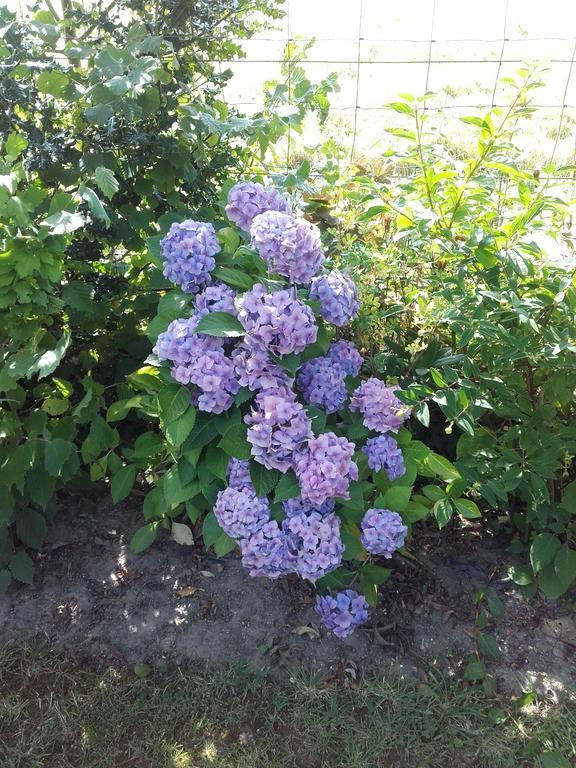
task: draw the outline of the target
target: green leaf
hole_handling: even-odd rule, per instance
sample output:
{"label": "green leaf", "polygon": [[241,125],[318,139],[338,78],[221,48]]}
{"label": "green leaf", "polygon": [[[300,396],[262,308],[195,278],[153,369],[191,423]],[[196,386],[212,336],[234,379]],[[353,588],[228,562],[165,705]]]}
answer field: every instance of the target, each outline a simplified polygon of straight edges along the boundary
{"label": "green leaf", "polygon": [[290,470],[281,477],[276,487],[275,494],[275,502],[279,502],[294,498],[300,495],[300,488],[297,477],[292,470]]}
{"label": "green leaf", "polygon": [[438,527],[441,529],[446,526],[452,517],[454,510],[453,502],[447,498],[445,499],[441,499],[434,503],[433,512],[437,520]]}
{"label": "green leaf", "polygon": [[41,227],[49,227],[51,235],[58,235],[67,234],[85,226],[85,220],[83,216],[77,213],[72,213],[65,211],[61,211],[48,217],[41,222]]}
{"label": "green leaf", "polygon": [[185,412],[174,420],[164,424],[164,430],[167,437],[170,442],[175,448],[179,448],[191,435],[196,423],[197,412],[193,405],[189,405]]}
{"label": "green leaf", "polygon": [[158,522],[152,522],[141,527],[133,534],[130,544],[130,548],[133,553],[138,554],[150,547],[154,542],[156,538],[158,529]]}
{"label": "green leaf", "polygon": [[278,471],[273,469],[269,470],[259,463],[251,461],[250,464],[250,476],[258,497],[264,497],[271,493],[277,485],[280,475]]}
{"label": "green leaf", "polygon": [[501,618],[504,614],[504,605],[502,601],[497,597],[490,594],[487,598],[487,602],[488,608],[490,612],[494,618]]}
{"label": "green leaf", "polygon": [[540,761],[542,768],[572,768],[572,763],[563,755],[557,751],[549,751],[541,753],[540,757]]}
{"label": "green leaf", "polygon": [[112,477],[111,482],[111,495],[114,503],[118,503],[127,497],[130,493],[134,485],[136,474],[136,467],[132,464],[122,466]]}
{"label": "green leaf", "polygon": [[473,501],[465,499],[457,499],[453,502],[456,506],[458,513],[463,517],[467,519],[472,519],[479,518],[482,516],[480,511],[477,505]]}
{"label": "green leaf", "polygon": [[27,148],[28,142],[25,137],[13,131],[8,136],[5,146],[5,151],[9,160],[16,160],[21,153]]}
{"label": "green leaf", "polygon": [[576,578],[576,550],[564,547],[557,552],[554,562],[554,569],[557,576],[564,589],[567,590]]}
{"label": "green leaf", "polygon": [[217,266],[213,272],[214,277],[230,286],[244,291],[248,291],[252,288],[254,280],[244,272],[238,269],[221,266]]}
{"label": "green leaf", "polygon": [[511,566],[508,570],[508,574],[514,583],[520,586],[528,586],[534,582],[534,574],[531,568],[519,566]]}
{"label": "green leaf", "polygon": [[370,584],[381,585],[387,581],[392,573],[392,570],[371,563],[367,563],[362,566],[360,572],[363,580]]}
{"label": "green leaf", "polygon": [[88,205],[91,212],[96,219],[103,221],[106,227],[110,226],[111,221],[100,199],[94,190],[87,186],[81,185],[78,189],[78,194]]}
{"label": "green leaf", "polygon": [[62,98],[69,83],[69,80],[66,74],[57,70],[45,70],[40,73],[36,79],[36,86],[41,93],[46,93],[57,99]]}
{"label": "green leaf", "polygon": [[65,464],[73,453],[75,453],[75,448],[74,444],[66,440],[59,438],[55,438],[46,444],[45,449],[44,462],[47,472],[54,477],[59,477]]}
{"label": "green leaf", "polygon": [[16,522],[16,532],[18,537],[23,544],[34,549],[40,549],[44,541],[47,529],[46,520],[42,514],[34,510],[27,508],[23,508],[18,511]]}
{"label": "green leaf", "polygon": [[205,548],[207,549],[212,546],[224,535],[225,535],[216,518],[214,512],[210,511],[203,520],[202,533]]}
{"label": "green leaf", "polygon": [[10,584],[11,580],[11,575],[9,569],[0,569],[0,595],[6,592]]}
{"label": "green leaf", "polygon": [[108,199],[112,198],[119,188],[119,184],[111,170],[102,166],[98,166],[95,171],[95,177],[96,183],[102,192]]}
{"label": "green leaf", "polygon": [[251,455],[251,447],[246,438],[247,428],[244,424],[234,424],[227,430],[221,439],[218,444],[229,456],[241,460],[248,460]]}
{"label": "green leaf", "polygon": [[9,565],[9,569],[13,577],[24,584],[33,585],[34,565],[32,560],[25,552],[18,552],[13,555]]}
{"label": "green leaf", "polygon": [[172,422],[185,413],[191,403],[191,393],[186,387],[177,385],[168,385],[158,393],[159,412],[164,422]]}
{"label": "green leaf", "polygon": [[348,560],[346,561],[357,559],[359,555],[364,551],[360,539],[360,530],[358,526],[349,522],[347,522],[341,526],[341,539],[344,546],[343,560]]}
{"label": "green leaf", "polygon": [[202,317],[195,331],[198,333],[203,333],[207,335],[221,337],[237,337],[245,335],[244,329],[240,322],[231,314],[224,312],[212,312]]}
{"label": "green leaf", "polygon": [[236,540],[235,540],[224,533],[214,542],[214,550],[217,557],[223,557],[231,551],[237,546]]}
{"label": "green leaf", "polygon": [[213,414],[201,412],[197,415],[194,426],[190,434],[186,439],[182,447],[183,451],[188,452],[192,450],[202,448],[207,445],[219,434],[218,429],[218,425]]}
{"label": "green leaf", "polygon": [[447,459],[444,457],[434,453],[430,453],[425,459],[423,463],[429,469],[444,480],[449,481],[462,478],[456,467]]}
{"label": "green leaf", "polygon": [[558,576],[556,572],[553,564],[550,564],[538,573],[538,585],[543,592],[551,599],[556,599],[565,592],[564,584]]}
{"label": "green leaf", "polygon": [[477,639],[478,645],[478,649],[480,653],[486,660],[497,661],[502,657],[502,653],[494,637],[480,632]]}
{"label": "green leaf", "polygon": [[530,561],[535,572],[539,572],[554,561],[556,554],[561,547],[561,543],[557,537],[550,533],[540,533],[533,540],[530,549]]}
{"label": "green leaf", "polygon": [[464,671],[464,678],[469,681],[474,682],[482,680],[486,674],[486,666],[484,662],[473,658],[467,665]]}
{"label": "green leaf", "polygon": [[388,509],[394,512],[401,513],[405,510],[407,505],[410,500],[412,490],[411,487],[400,486],[390,488],[384,493],[383,504],[384,508]]}
{"label": "green leaf", "polygon": [[54,348],[43,353],[27,371],[27,379],[38,372],[38,380],[46,377],[55,371],[65,354],[71,342],[71,335],[69,331],[65,330]]}

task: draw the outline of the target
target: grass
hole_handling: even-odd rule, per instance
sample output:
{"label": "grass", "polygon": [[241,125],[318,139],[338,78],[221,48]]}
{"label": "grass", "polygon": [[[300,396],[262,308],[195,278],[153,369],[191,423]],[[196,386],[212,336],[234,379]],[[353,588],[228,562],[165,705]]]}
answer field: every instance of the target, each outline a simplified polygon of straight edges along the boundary
{"label": "grass", "polygon": [[479,688],[469,687],[431,671],[425,684],[398,676],[367,680],[352,688],[333,687],[299,676],[284,683],[237,668],[206,669],[193,664],[154,673],[142,680],[130,672],[108,668],[92,669],[48,650],[45,646],[28,646],[23,649],[0,649],[0,768],[270,768],[432,768],[453,765],[462,768],[516,768],[539,765],[538,755],[545,750],[558,750],[566,757],[576,756],[576,698],[568,696],[557,705],[542,700],[522,709],[486,697]]}

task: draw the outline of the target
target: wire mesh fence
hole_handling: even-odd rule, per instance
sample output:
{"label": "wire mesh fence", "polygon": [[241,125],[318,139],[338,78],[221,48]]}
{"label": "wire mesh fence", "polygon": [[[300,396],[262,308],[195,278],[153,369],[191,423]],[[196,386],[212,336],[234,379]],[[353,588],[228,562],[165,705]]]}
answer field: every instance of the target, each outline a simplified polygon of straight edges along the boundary
{"label": "wire mesh fence", "polygon": [[[439,128],[456,147],[464,141],[465,129],[456,118],[509,104],[505,78],[513,76],[524,63],[542,68],[542,86],[530,104],[538,110],[520,126],[516,142],[535,166],[551,162],[560,167],[576,163],[576,4],[562,0],[548,0],[546,4],[529,0],[483,0],[482,4],[455,0],[407,0],[399,5],[379,0],[286,0],[284,19],[244,44],[246,59],[221,63],[235,72],[224,92],[227,102],[248,113],[261,107],[263,82],[281,78],[281,67],[289,43],[309,44],[305,66],[308,78],[316,81],[336,72],[341,90],[331,98],[332,107],[328,123],[321,132],[315,125],[308,126],[301,142],[312,144],[331,135],[346,147],[351,157],[378,154],[390,144],[384,128],[402,126],[402,116],[391,112],[384,104],[397,98],[398,92],[419,95],[431,90],[436,96],[425,107],[437,116]],[[288,167],[296,155],[293,136],[285,147]]]}

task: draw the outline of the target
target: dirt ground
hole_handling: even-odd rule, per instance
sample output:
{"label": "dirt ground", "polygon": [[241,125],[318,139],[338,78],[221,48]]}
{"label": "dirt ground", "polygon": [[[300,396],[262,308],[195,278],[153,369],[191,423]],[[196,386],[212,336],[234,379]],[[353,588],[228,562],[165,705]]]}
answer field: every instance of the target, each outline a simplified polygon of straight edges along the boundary
{"label": "dirt ground", "polygon": [[505,562],[510,561],[501,544],[478,526],[438,533],[433,526],[422,529],[410,547],[417,561],[401,560],[383,591],[372,624],[343,643],[321,629],[313,608],[313,588],[294,577],[273,581],[248,576],[235,552],[221,560],[205,556],[200,548],[180,546],[165,536],[147,552],[134,557],[126,547],[133,531],[142,523],[137,502],[113,506],[106,496],[64,498],[43,552],[38,556],[35,587],[16,586],[0,599],[0,629],[3,642],[19,642],[37,635],[57,648],[115,663],[129,665],[195,658],[208,662],[244,662],[254,669],[269,668],[280,673],[303,668],[325,675],[383,674],[391,665],[404,667],[409,674],[422,675],[432,661],[455,672],[474,648],[475,594],[481,587],[502,599],[506,612],[487,629],[495,635],[503,652],[502,660],[488,664],[502,689],[513,693],[534,689],[549,695],[576,684],[576,618],[561,601],[525,600],[506,576]]}

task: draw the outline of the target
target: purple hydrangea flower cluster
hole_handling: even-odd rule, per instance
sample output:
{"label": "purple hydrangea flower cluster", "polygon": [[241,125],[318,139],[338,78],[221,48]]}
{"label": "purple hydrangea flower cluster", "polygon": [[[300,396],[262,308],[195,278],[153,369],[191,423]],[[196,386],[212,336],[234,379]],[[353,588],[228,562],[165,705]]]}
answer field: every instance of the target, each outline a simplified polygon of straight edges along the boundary
{"label": "purple hydrangea flower cluster", "polygon": [[409,418],[410,410],[396,397],[395,393],[400,388],[386,386],[384,382],[375,378],[369,378],[361,383],[353,394],[350,404],[350,411],[360,411],[363,415],[363,422],[366,427],[382,433],[391,431],[396,432],[405,420]]}
{"label": "purple hydrangea flower cluster", "polygon": [[285,213],[290,213],[290,204],[277,190],[263,187],[260,183],[246,182],[241,182],[230,189],[225,210],[229,220],[245,231],[249,231],[254,218],[267,211],[279,211]]}
{"label": "purple hydrangea flower cluster", "polygon": [[173,320],[165,332],[159,334],[157,341],[153,349],[154,354],[161,360],[169,360],[177,366],[187,365],[209,350],[216,350],[221,349],[223,343],[221,339],[214,337],[201,336],[196,333],[196,329],[198,321],[195,317]]}
{"label": "purple hydrangea flower cluster", "polygon": [[246,490],[255,495],[255,491],[250,474],[249,462],[245,460],[240,460],[233,458],[231,458],[228,463],[227,473],[228,483],[229,487],[239,490]]}
{"label": "purple hydrangea flower cluster", "polygon": [[358,479],[358,466],[351,460],[356,446],[343,437],[339,437],[330,431],[309,440],[306,450],[296,456],[294,460],[294,468],[299,480],[302,498],[317,505],[323,504],[327,499],[339,497],[345,499],[349,498],[348,489],[350,481]]}
{"label": "purple hydrangea flower cluster", "polygon": [[303,364],[298,374],[297,381],[301,389],[305,401],[309,404],[324,408],[327,413],[333,413],[340,409],[345,403],[347,396],[343,370],[340,365],[327,357],[317,357]]}
{"label": "purple hydrangea flower cluster", "polygon": [[255,494],[246,489],[240,490],[229,487],[218,493],[214,507],[214,513],[220,526],[227,535],[235,539],[243,539],[259,530],[262,526],[270,520],[270,509],[266,499],[258,499]]}
{"label": "purple hydrangea flower cluster", "polygon": [[161,242],[161,253],[164,263],[163,273],[166,278],[180,287],[184,292],[195,293],[211,281],[211,273],[215,266],[214,255],[220,251],[220,245],[216,237],[214,227],[209,223],[188,220],[178,223],[173,223],[168,233]]}
{"label": "purple hydrangea flower cluster", "polygon": [[195,304],[195,316],[199,318],[211,312],[225,312],[233,315],[237,314],[235,307],[234,300],[236,295],[232,288],[222,283],[218,283],[207,287],[196,297]]}
{"label": "purple hydrangea flower cluster", "polygon": [[385,509],[369,509],[364,516],[361,525],[361,543],[367,551],[373,554],[391,558],[393,553],[398,549],[403,546],[408,529],[403,523],[402,519],[398,513]]}
{"label": "purple hydrangea flower cluster", "polygon": [[267,264],[271,272],[287,277],[292,283],[308,283],[318,271],[324,260],[319,231],[315,225],[303,219],[270,209],[255,218],[250,229],[252,245]]}
{"label": "purple hydrangea flower cluster", "polygon": [[384,468],[390,481],[394,481],[405,473],[404,459],[401,451],[396,441],[390,436],[384,434],[368,439],[362,450],[368,458],[368,466],[372,469],[377,472]]}
{"label": "purple hydrangea flower cluster", "polygon": [[253,533],[239,542],[242,555],[242,563],[249,571],[251,576],[265,576],[273,579],[291,572],[293,568],[293,561],[287,549],[286,539],[277,522],[273,520],[265,523]]}
{"label": "purple hydrangea flower cluster", "polygon": [[256,409],[245,416],[244,421],[249,427],[246,437],[251,444],[254,459],[269,469],[275,468],[282,472],[286,472],[292,466],[294,453],[299,450],[304,442],[312,436],[310,421],[302,405],[297,402],[293,392],[283,387],[261,391],[256,396]]}
{"label": "purple hydrangea flower cluster", "polygon": [[281,386],[289,388],[293,382],[286,372],[277,364],[271,360],[265,349],[249,342],[241,342],[231,354],[241,386],[246,386],[253,391],[264,390]]}
{"label": "purple hydrangea flower cluster", "polygon": [[174,366],[170,374],[182,384],[195,384],[201,392],[197,398],[197,404],[200,410],[217,414],[221,413],[229,408],[234,401],[234,395],[238,392],[240,385],[236,377],[233,363],[224,353],[222,349],[206,349],[197,357],[186,364]]}
{"label": "purple hydrangea flower cluster", "polygon": [[325,502],[319,505],[312,504],[311,502],[303,500],[300,496],[283,502],[282,504],[286,517],[303,514],[308,515],[314,512],[318,512],[322,515],[326,515],[334,511],[335,502],[331,499],[326,500]]}
{"label": "purple hydrangea flower cluster", "polygon": [[344,548],[340,536],[340,521],[333,513],[323,515],[319,512],[311,512],[307,514],[303,512],[286,517],[282,525],[282,530],[286,538],[287,551],[294,560],[293,570],[302,577],[311,581],[315,581],[340,565]]}
{"label": "purple hydrangea flower cluster", "polygon": [[343,370],[346,376],[358,376],[364,361],[356,347],[351,341],[341,340],[331,344],[326,356],[331,360],[339,365]]}
{"label": "purple hydrangea flower cluster", "polygon": [[336,326],[345,326],[359,312],[359,305],[357,290],[354,282],[350,276],[338,270],[333,270],[327,274],[316,277],[311,281],[310,298],[320,302],[320,313],[324,319]]}
{"label": "purple hydrangea flower cluster", "polygon": [[348,589],[339,592],[334,596],[317,596],[315,608],[320,617],[322,624],[339,638],[343,639],[349,636],[356,628],[369,620],[369,607],[365,598],[354,590]]}
{"label": "purple hydrangea flower cluster", "polygon": [[263,284],[255,284],[252,289],[242,297],[241,308],[238,316],[250,339],[257,344],[266,348],[276,355],[282,355],[302,352],[309,344],[316,342],[317,330],[313,313],[308,306],[297,298],[293,290],[283,290],[269,294]]}

